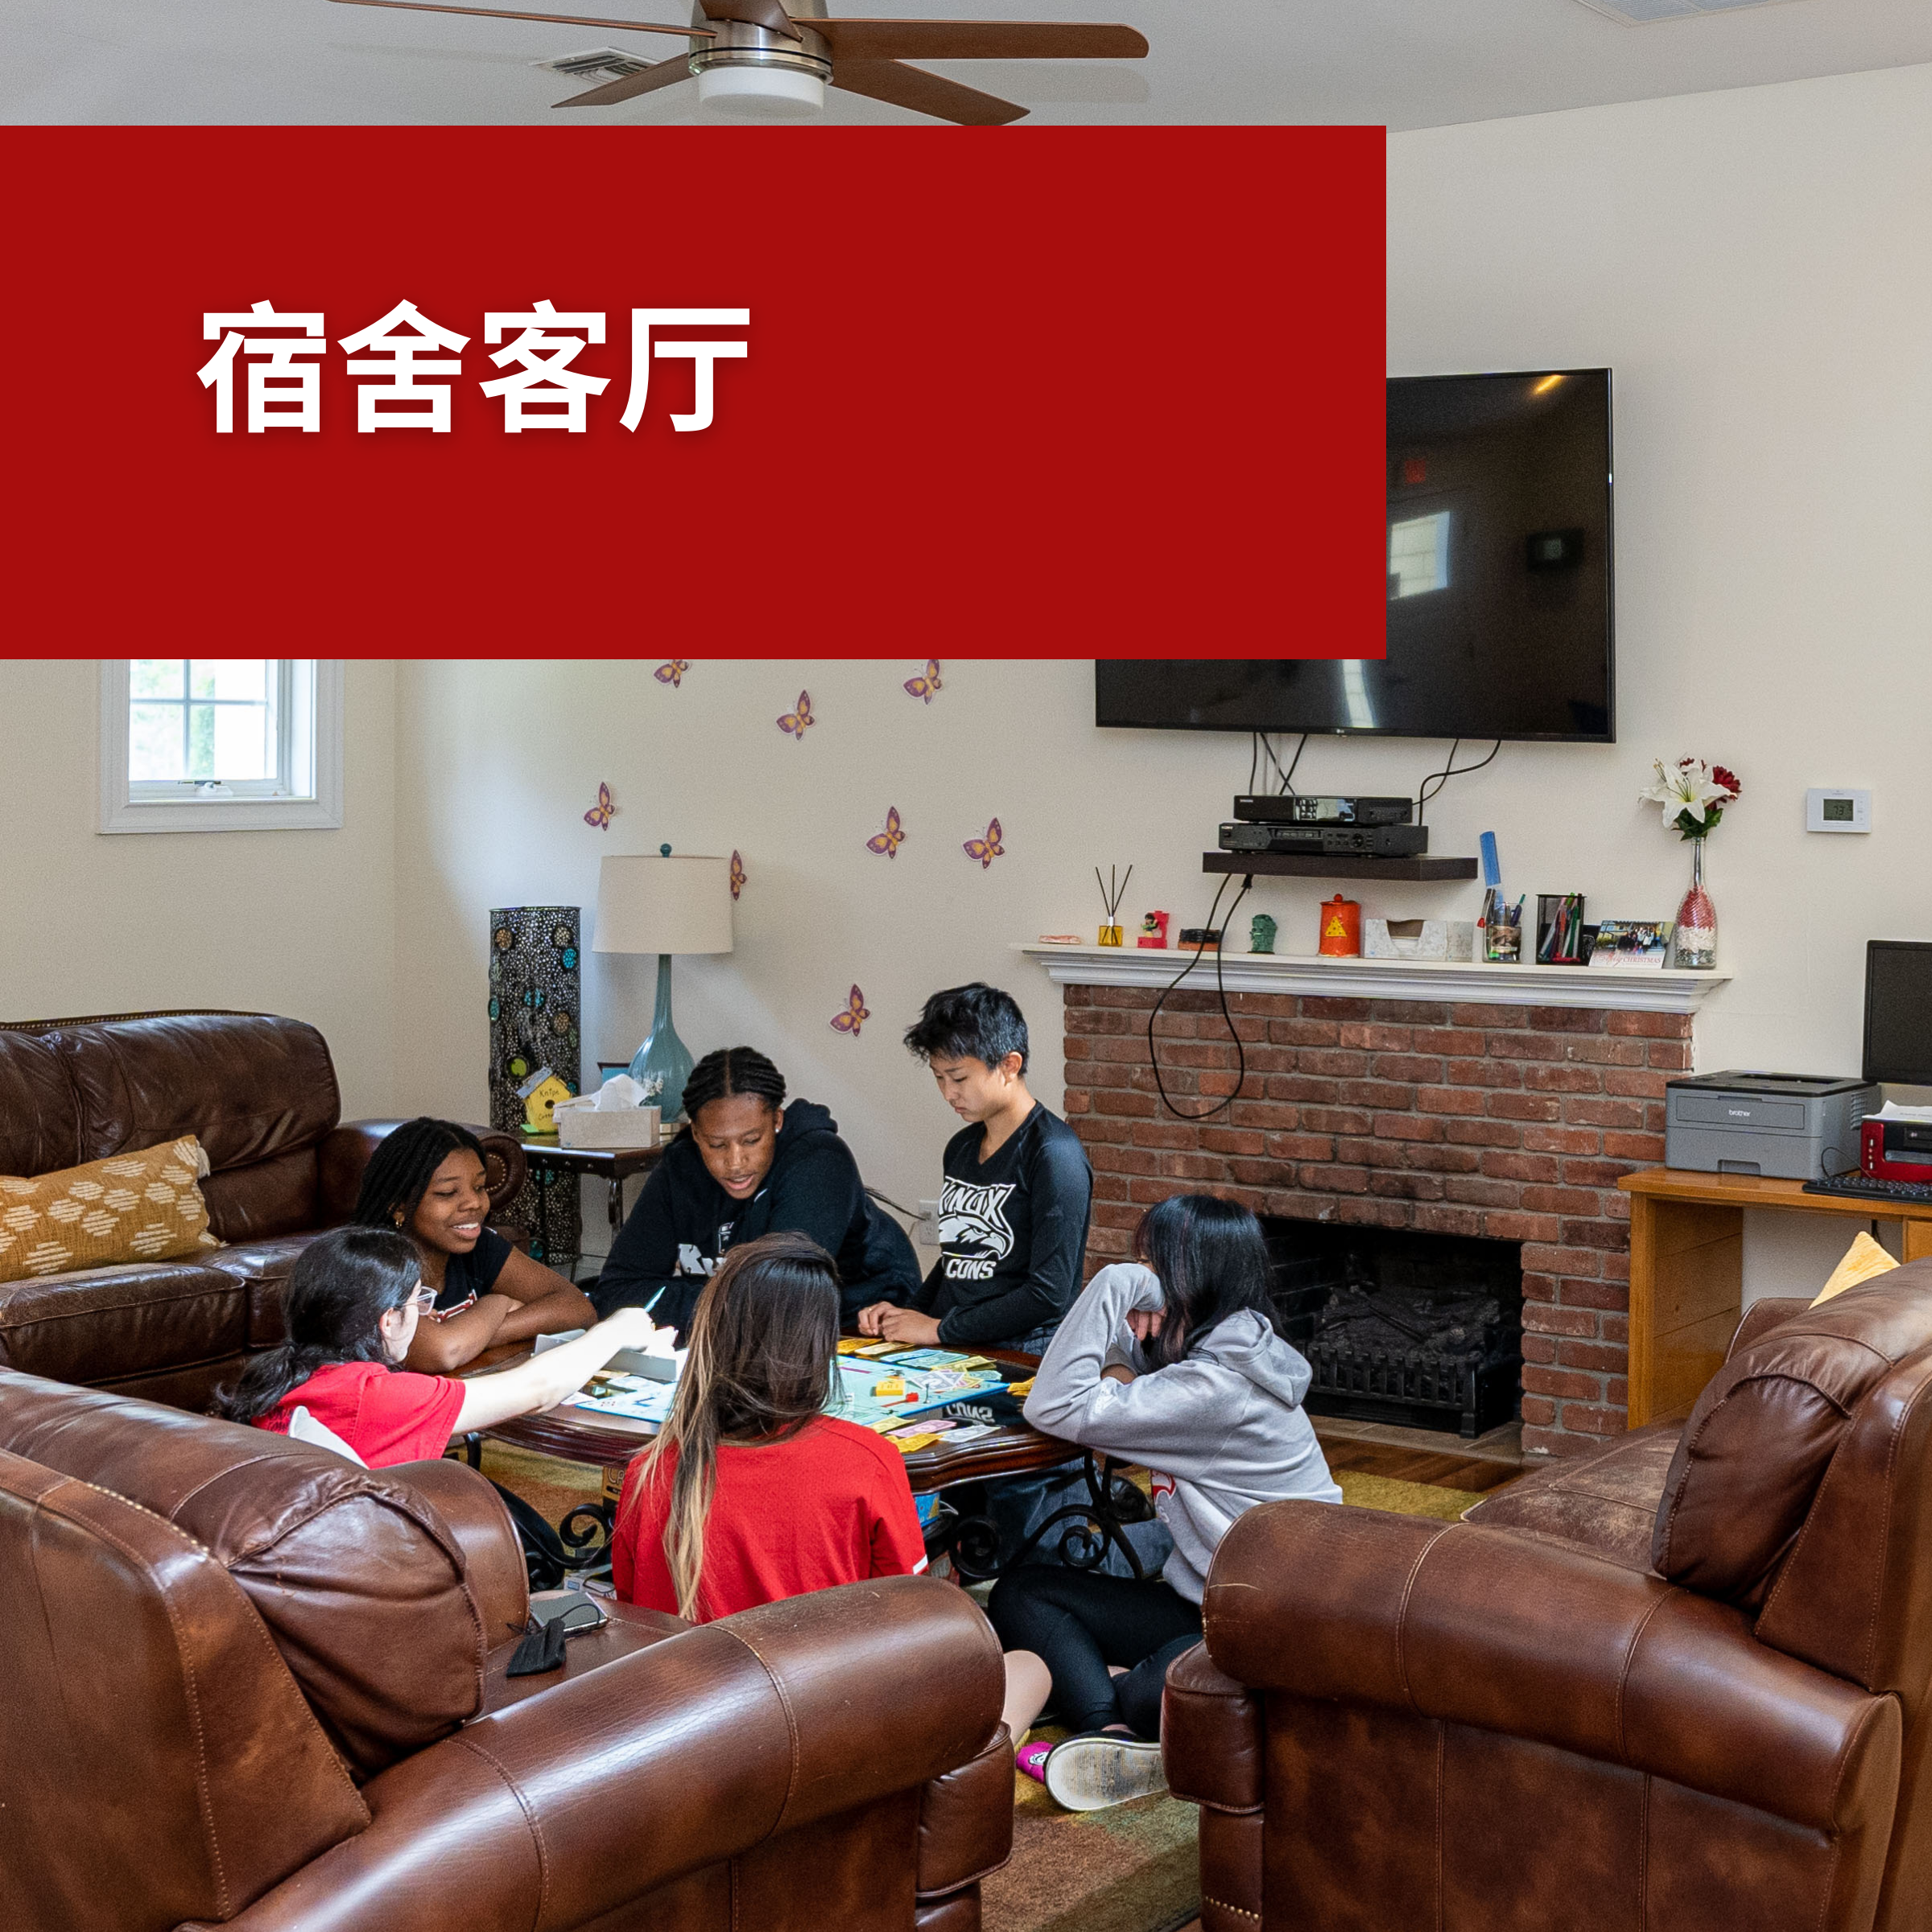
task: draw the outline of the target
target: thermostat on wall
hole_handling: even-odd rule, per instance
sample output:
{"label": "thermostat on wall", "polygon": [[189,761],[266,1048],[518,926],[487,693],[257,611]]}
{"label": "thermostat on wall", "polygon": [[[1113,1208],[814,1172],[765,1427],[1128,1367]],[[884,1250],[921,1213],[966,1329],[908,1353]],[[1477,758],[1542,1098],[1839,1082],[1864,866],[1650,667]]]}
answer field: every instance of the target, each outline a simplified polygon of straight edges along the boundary
{"label": "thermostat on wall", "polygon": [[1864,791],[1829,787],[1810,789],[1806,794],[1806,828],[1809,832],[1868,833],[1871,829],[1871,794]]}

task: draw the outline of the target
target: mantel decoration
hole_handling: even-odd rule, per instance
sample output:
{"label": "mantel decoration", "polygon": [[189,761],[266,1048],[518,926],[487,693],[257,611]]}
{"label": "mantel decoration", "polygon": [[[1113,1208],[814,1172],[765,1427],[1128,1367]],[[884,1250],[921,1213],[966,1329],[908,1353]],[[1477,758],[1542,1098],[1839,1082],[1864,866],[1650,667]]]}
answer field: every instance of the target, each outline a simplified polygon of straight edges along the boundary
{"label": "mantel decoration", "polygon": [[1125,878],[1117,878],[1115,867],[1110,866],[1108,881],[1101,881],[1097,866],[1094,868],[1096,885],[1100,886],[1104,911],[1104,921],[1099,930],[1097,943],[1101,946],[1121,947],[1125,942],[1119,919],[1119,907],[1134,869],[1130,863]]}
{"label": "mantel decoration", "polygon": [[1692,881],[1678,910],[1670,960],[1671,967],[1690,970],[1713,970],[1716,964],[1717,924],[1714,906],[1704,887],[1704,848],[1706,839],[1721,821],[1724,811],[1741,795],[1741,782],[1730,770],[1697,758],[1683,758],[1670,766],[1656,761],[1657,782],[1639,795],[1641,800],[1661,805],[1664,825],[1691,843],[1693,852]]}

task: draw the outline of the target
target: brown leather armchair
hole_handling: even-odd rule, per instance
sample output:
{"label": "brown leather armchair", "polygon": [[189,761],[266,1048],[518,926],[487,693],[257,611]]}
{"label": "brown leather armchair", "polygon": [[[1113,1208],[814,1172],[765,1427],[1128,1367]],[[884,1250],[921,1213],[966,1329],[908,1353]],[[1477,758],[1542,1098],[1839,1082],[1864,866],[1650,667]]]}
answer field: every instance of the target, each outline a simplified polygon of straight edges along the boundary
{"label": "brown leather armchair", "polygon": [[788,1600],[701,1628],[618,1604],[604,1630],[570,1640],[563,1671],[512,1680],[505,1669],[527,1611],[522,1559],[506,1513],[487,1482],[452,1461],[369,1472],[300,1443],[130,1398],[0,1371],[0,1620],[10,1652],[0,1712],[0,1922],[11,1932],[977,1932],[980,1881],[1010,1850],[1012,1775],[997,1641],[969,1598],[928,1579],[885,1579]]}
{"label": "brown leather armchair", "polygon": [[1204,1598],[1204,1645],[1177,1662],[1168,1680],[1163,1736],[1172,1789],[1202,1805],[1203,1932],[1321,1927],[1321,1932],[1908,1932],[1925,1924],[1932,1895],[1932,1262],[1918,1262],[1809,1311],[1796,1302],[1756,1305],[1686,1424],[1641,1430],[1506,1488],[1454,1525],[1296,1501],[1257,1508],[1234,1525],[1218,1551]]}
{"label": "brown leather armchair", "polygon": [[[339,1123],[340,1100],[328,1045],[313,1026],[274,1015],[186,1012],[0,1025],[0,1174],[31,1177],[196,1133],[213,1170],[202,1185],[213,1232],[229,1245],[171,1261],[136,1262],[0,1284],[0,1365],[80,1385],[105,1386],[199,1410],[252,1352],[282,1340],[281,1291],[294,1260],[316,1232],[349,1219],[369,1154],[396,1121]],[[493,1214],[515,1199],[526,1174],[522,1150],[514,1137],[481,1129]]]}

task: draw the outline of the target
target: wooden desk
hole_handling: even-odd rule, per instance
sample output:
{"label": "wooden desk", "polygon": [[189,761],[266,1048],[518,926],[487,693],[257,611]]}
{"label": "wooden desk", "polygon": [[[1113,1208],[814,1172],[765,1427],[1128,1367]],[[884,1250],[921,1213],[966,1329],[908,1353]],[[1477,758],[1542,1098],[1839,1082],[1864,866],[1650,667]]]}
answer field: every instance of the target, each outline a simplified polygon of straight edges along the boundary
{"label": "wooden desk", "polygon": [[[1911,1205],[1806,1193],[1798,1181],[1658,1168],[1626,1174],[1617,1185],[1632,1196],[1628,1397],[1629,1427],[1684,1416],[1719,1366],[1742,1311],[1743,1215],[1747,1208],[1836,1216],[1852,1224],[1880,1220],[1902,1222],[1904,1259],[1932,1255],[1932,1204]],[[1847,1243],[1857,1229],[1846,1226]]]}

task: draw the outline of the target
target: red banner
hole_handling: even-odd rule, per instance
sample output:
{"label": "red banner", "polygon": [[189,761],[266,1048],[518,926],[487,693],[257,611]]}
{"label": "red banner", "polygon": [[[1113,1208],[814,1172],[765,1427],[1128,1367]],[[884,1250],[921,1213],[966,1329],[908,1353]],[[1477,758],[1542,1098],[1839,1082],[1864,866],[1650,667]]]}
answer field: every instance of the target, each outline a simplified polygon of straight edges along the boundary
{"label": "red banner", "polygon": [[766,650],[776,653],[1380,657],[1385,602],[1383,138],[1377,129],[906,130],[91,128],[0,130],[12,208],[10,574],[27,649],[167,640],[369,651]]}

